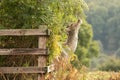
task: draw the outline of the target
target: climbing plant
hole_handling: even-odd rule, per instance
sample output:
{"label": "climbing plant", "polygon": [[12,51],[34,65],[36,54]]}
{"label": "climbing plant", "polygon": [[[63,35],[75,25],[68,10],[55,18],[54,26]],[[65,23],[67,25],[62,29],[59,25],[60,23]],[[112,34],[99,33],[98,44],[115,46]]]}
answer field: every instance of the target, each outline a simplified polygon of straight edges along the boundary
{"label": "climbing plant", "polygon": [[[95,44],[92,40],[92,37],[93,35],[91,26],[86,22],[86,16],[84,12],[84,11],[88,9],[87,4],[83,1],[85,0],[0,0],[0,29],[6,28],[9,29],[14,28],[12,29],[21,28],[39,28],[41,24],[42,25],[45,25],[50,29],[51,33],[48,43],[48,47],[50,48],[50,60],[54,58],[56,56],[60,55],[61,51],[60,45],[58,42],[62,43],[61,44],[65,42],[67,37],[65,29],[67,25],[68,25],[76,21],[80,18],[83,20],[83,23],[80,30],[79,39],[78,49],[77,49],[76,53],[78,56],[79,60],[82,60],[84,63],[84,58],[86,61],[86,57],[88,59],[90,58],[89,55],[93,55],[94,57],[94,54],[92,54],[92,51],[94,51],[96,55],[98,52],[98,47],[96,47],[96,42]],[[6,47],[6,45],[9,49],[11,46],[9,42],[7,44],[5,41],[5,40],[12,41],[16,40],[16,42],[20,41],[19,39],[8,37],[3,37],[5,38],[0,38],[0,47]],[[30,46],[27,47],[35,47],[35,39],[33,38],[21,38],[24,39],[26,43],[30,43]],[[20,46],[24,46],[20,44],[15,43],[17,44],[13,47]],[[7,46],[8,45],[10,46]]]}

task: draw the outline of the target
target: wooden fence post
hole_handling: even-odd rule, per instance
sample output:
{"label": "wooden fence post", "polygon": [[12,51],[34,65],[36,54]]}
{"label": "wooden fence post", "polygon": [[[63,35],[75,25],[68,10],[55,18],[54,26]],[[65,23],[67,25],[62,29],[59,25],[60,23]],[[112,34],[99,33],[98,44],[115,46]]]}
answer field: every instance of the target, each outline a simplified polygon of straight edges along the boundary
{"label": "wooden fence post", "polygon": [[[38,48],[42,48],[47,50],[46,45],[47,41],[47,37],[46,36],[42,36],[38,38]],[[43,67],[44,66],[45,67],[47,63],[47,59],[46,56],[38,56],[38,67]],[[45,80],[45,74],[38,74],[38,80]],[[47,31],[46,31],[47,33],[49,32]],[[46,53],[47,55],[47,52]]]}

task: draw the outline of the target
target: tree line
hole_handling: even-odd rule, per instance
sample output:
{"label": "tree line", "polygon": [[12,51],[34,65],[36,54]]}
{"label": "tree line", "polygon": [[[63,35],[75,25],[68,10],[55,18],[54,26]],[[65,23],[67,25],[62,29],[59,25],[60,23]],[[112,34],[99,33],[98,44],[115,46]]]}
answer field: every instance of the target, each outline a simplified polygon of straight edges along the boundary
{"label": "tree line", "polygon": [[101,46],[104,52],[105,50],[105,52],[110,54],[112,53],[116,53],[116,50],[118,53],[120,46],[120,39],[119,41],[120,37],[119,35],[120,33],[120,21],[119,23],[120,19],[120,5],[119,0],[99,0],[101,1],[97,0],[85,0],[87,3],[89,7],[89,12],[87,12],[87,21],[91,24],[92,24],[93,27],[94,37],[95,40],[99,40],[101,42],[102,46]]}

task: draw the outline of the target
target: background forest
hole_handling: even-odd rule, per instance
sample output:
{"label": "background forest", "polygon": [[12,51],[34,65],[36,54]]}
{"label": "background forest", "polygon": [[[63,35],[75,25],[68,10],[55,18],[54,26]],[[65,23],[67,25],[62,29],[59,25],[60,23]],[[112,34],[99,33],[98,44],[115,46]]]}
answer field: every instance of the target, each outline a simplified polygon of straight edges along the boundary
{"label": "background forest", "polygon": [[104,49],[102,50],[109,54],[115,53],[119,50],[120,44],[120,39],[119,41],[120,37],[119,35],[120,33],[120,14],[119,16],[120,12],[120,2],[117,0],[108,0],[110,1],[104,0],[91,0],[93,1],[89,0],[84,0],[88,3],[90,10],[87,14],[87,20],[91,25],[92,23],[94,35],[94,39],[99,40],[101,43],[101,47]]}
{"label": "background forest", "polygon": [[[120,35],[119,37],[120,31],[120,4],[119,0],[108,0],[110,1],[106,0],[85,0],[87,3],[89,7],[89,11],[87,13],[87,19],[88,23],[89,23],[93,26],[94,40],[98,40],[101,50],[101,52],[100,56],[98,60],[99,63],[100,61],[102,65],[104,62],[104,60],[109,67],[111,66],[111,67],[115,69],[115,68],[119,70],[120,68],[120,65],[118,65],[120,61],[119,59],[120,57]],[[116,64],[116,68],[115,66],[112,67],[112,64]],[[107,70],[109,70],[108,68]],[[108,56],[110,57],[107,57]],[[118,68],[119,66],[119,69]]]}

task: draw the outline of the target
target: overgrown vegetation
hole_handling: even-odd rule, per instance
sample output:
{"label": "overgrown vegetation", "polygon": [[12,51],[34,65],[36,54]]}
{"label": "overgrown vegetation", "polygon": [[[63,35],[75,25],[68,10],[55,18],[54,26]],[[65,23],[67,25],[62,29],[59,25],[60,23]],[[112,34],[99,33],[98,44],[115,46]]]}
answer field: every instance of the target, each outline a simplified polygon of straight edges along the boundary
{"label": "overgrown vegetation", "polygon": [[103,64],[99,66],[99,69],[103,71],[112,71],[119,72],[120,70],[120,66],[119,62],[120,64],[120,59],[113,56],[112,57],[108,57],[106,61],[102,63]]}
{"label": "overgrown vegetation", "polygon": [[[80,30],[79,39],[78,49],[77,49],[76,53],[78,56],[78,61],[72,63],[78,67],[77,64],[82,64],[89,66],[89,62],[91,58],[97,56],[99,49],[97,42],[92,40],[93,35],[91,26],[86,22],[86,17],[84,13],[84,10],[88,8],[86,4],[83,0],[0,0],[0,28],[3,29],[19,29],[17,28],[24,29],[37,28],[41,28],[40,24],[41,25],[43,25],[47,26],[47,28],[51,30],[51,34],[48,42],[48,46],[50,50],[50,55],[49,60],[51,61],[57,56],[61,54],[61,50],[60,46],[65,42],[67,37],[65,29],[67,25],[71,24],[73,22],[77,21],[79,18],[83,20],[83,23]],[[0,48],[8,47],[7,48],[15,47],[19,46],[20,47],[33,47],[31,48],[37,47],[37,41],[35,37],[22,37],[18,38],[14,37],[1,37],[0,40]],[[11,64],[4,63],[4,65],[11,66],[11,65],[18,66],[22,66],[37,65],[35,64],[31,64],[37,59],[34,57],[32,58],[33,61],[28,61],[31,60],[31,58],[32,57],[27,58],[23,56],[21,57],[24,58],[21,61],[21,63],[18,63],[14,62]],[[76,73],[76,69],[74,68],[68,68],[71,67],[71,64],[68,65],[70,65],[65,71],[65,75],[61,73],[59,73],[63,70],[59,70],[58,74],[59,74],[62,76],[69,75],[73,69],[74,69]],[[0,64],[3,65],[3,60],[6,59],[6,63],[11,58],[7,57],[4,57],[2,56],[0,60],[1,61]],[[16,60],[13,56],[11,59],[15,61],[19,58],[17,57],[16,56]],[[22,62],[22,61],[27,63],[23,64]],[[15,77],[13,78],[17,79],[19,78]],[[23,43],[27,43],[25,44],[23,46]],[[21,42],[21,40],[23,41],[25,42]],[[61,68],[64,69],[65,67]],[[75,77],[75,73],[74,76],[72,77]],[[10,45],[12,44],[13,46]],[[25,61],[23,60],[24,59],[25,59]]]}

